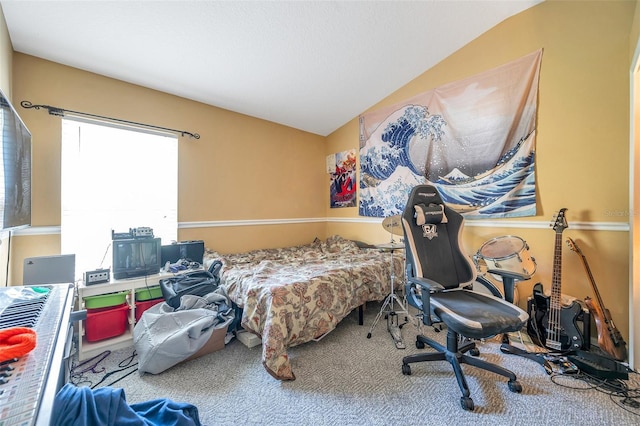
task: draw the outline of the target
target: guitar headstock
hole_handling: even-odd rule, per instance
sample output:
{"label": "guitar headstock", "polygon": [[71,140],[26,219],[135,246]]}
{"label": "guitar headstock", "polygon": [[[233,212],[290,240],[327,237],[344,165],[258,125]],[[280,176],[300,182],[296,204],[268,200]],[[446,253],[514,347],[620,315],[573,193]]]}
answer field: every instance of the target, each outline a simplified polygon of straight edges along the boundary
{"label": "guitar headstock", "polygon": [[577,245],[571,238],[567,238],[566,243],[567,241],[567,244],[571,250],[581,255],[582,255],[581,249],[577,246]]}
{"label": "guitar headstock", "polygon": [[566,229],[568,226],[565,216],[565,211],[567,210],[566,208],[562,208],[555,217],[554,222],[552,225],[553,229],[556,233],[562,233],[564,229]]}

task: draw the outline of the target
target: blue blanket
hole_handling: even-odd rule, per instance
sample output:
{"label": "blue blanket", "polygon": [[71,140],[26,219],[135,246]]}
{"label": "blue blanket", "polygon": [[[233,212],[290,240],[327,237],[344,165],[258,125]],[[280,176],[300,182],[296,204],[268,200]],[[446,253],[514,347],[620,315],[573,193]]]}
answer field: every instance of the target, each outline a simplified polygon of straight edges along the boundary
{"label": "blue blanket", "polygon": [[105,387],[93,390],[87,387],[77,387],[67,383],[57,394],[54,403],[51,424],[58,426],[68,425],[73,426],[87,425],[96,426],[127,425],[156,425],[201,426],[197,407],[187,403],[180,403],[167,399],[157,399],[140,403],[128,405],[126,401],[124,389]]}

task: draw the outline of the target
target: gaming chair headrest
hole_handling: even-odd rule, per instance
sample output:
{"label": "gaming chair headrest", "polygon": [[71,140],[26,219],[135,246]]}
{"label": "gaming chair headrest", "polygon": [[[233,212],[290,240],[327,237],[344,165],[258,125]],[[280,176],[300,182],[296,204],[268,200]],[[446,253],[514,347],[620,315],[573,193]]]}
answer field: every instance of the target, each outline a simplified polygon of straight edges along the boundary
{"label": "gaming chair headrest", "polygon": [[444,212],[444,205],[431,203],[428,206],[424,204],[420,204],[414,205],[416,224],[419,226],[426,224],[432,224],[447,223],[447,218]]}
{"label": "gaming chair headrest", "polygon": [[416,225],[421,226],[425,224],[434,224],[447,223],[447,218],[445,214],[443,201],[434,186],[428,185],[420,185],[413,188],[409,198],[408,206],[413,206],[413,218],[415,219]]}

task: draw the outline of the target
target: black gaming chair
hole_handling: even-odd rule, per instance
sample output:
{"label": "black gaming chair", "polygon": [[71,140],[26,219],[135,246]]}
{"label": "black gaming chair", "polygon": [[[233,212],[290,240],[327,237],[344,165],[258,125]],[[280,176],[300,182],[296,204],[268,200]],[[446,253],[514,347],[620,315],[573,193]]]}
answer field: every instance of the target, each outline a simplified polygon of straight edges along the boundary
{"label": "black gaming chair", "polygon": [[461,404],[465,410],[474,410],[474,404],[461,365],[467,364],[493,372],[508,378],[508,387],[513,392],[521,393],[522,387],[513,372],[470,355],[479,355],[474,341],[468,341],[459,347],[460,336],[470,339],[482,339],[521,329],[528,319],[527,313],[515,305],[493,296],[471,291],[477,272],[472,260],[463,250],[461,238],[464,220],[461,215],[445,205],[435,187],[428,185],[419,185],[412,190],[402,216],[406,250],[406,295],[408,303],[421,311],[423,324],[430,326],[442,323],[447,327],[446,347],[423,335],[418,335],[416,345],[419,349],[428,344],[439,352],[420,353],[403,357],[402,373],[406,375],[411,375],[410,363],[445,360],[451,363],[462,393]]}

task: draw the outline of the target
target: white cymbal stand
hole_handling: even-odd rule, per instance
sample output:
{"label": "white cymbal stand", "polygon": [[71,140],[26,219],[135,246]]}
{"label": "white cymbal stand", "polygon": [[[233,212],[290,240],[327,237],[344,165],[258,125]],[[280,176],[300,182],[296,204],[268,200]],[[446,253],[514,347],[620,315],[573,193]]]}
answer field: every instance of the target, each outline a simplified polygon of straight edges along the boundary
{"label": "white cymbal stand", "polygon": [[[387,219],[394,219],[397,221],[390,223],[383,223],[384,229],[391,228],[391,241],[387,244],[376,245],[381,251],[390,251],[390,293],[385,299],[380,310],[375,318],[367,335],[367,338],[371,338],[373,330],[384,314],[387,321],[387,328],[392,337],[397,348],[402,349],[406,348],[402,339],[401,330],[402,326],[408,321],[406,318],[404,324],[399,324],[398,319],[398,313],[409,314],[402,300],[396,295],[395,285],[394,251],[404,249],[404,244],[394,242],[394,227],[399,226],[399,216],[393,216],[384,220],[388,222]],[[395,302],[400,309],[395,309]]]}

